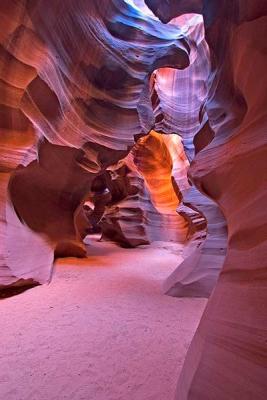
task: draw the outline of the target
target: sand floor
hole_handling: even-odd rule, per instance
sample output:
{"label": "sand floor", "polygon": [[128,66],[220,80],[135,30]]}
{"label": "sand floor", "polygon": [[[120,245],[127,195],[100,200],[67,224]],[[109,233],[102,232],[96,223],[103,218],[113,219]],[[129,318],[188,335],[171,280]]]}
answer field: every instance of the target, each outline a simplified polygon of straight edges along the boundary
{"label": "sand floor", "polygon": [[111,244],[93,242],[90,251],[91,256],[84,260],[70,258],[57,261],[54,277],[51,284],[34,288],[17,296],[0,301],[1,324],[0,329],[0,400],[172,400],[178,376],[187,350],[206,304],[204,299],[179,299],[166,296],[161,293],[161,283],[173,271],[181,260],[179,245],[160,242],[155,243],[151,246],[137,249],[122,249]]}

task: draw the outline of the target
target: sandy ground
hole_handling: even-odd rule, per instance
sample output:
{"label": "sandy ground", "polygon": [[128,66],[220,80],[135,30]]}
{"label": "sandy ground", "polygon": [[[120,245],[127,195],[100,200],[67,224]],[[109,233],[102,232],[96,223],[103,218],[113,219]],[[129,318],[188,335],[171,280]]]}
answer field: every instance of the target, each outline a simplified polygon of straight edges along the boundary
{"label": "sandy ground", "polygon": [[90,249],[91,256],[87,260],[67,259],[58,261],[51,285],[34,288],[20,295],[0,301],[1,316],[0,339],[1,346],[0,353],[0,400],[172,400],[177,380],[185,355],[206,303],[204,299],[181,299],[164,296],[161,292],[162,281],[172,272],[181,260],[179,245],[159,242],[149,247],[134,249],[121,249],[111,244],[94,242]]}

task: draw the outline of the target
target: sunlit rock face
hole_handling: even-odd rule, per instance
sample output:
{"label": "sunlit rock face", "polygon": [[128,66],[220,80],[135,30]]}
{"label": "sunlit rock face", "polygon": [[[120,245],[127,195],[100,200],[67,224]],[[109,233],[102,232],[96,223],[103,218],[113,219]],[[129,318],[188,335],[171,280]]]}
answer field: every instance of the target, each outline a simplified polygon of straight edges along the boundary
{"label": "sunlit rock face", "polygon": [[188,189],[187,172],[189,163],[185,154],[181,140],[177,135],[163,136],[152,130],[148,135],[138,140],[129,155],[117,164],[111,167],[102,175],[96,177],[91,187],[94,194],[90,196],[91,204],[87,202],[89,208],[87,214],[92,226],[92,231],[97,230],[102,231],[102,240],[111,240],[125,247],[135,247],[139,245],[151,243],[158,240],[184,243],[188,237],[188,224],[185,218],[177,214],[176,209],[181,200],[181,191]]}
{"label": "sunlit rock face", "polygon": [[[265,361],[266,345],[266,320],[265,316],[266,294],[266,230],[264,205],[266,201],[266,85],[266,42],[267,12],[266,1],[227,1],[213,2],[204,1],[202,11],[206,28],[206,37],[211,53],[211,67],[212,73],[209,78],[209,90],[205,107],[211,127],[215,135],[211,143],[199,151],[189,170],[190,178],[204,194],[209,196],[218,203],[226,219],[228,228],[228,249],[222,272],[189,351],[178,385],[176,398],[180,400],[187,399],[217,399],[221,400],[233,398],[252,399],[264,399],[266,395],[266,365]],[[192,12],[189,1],[187,11],[183,1],[160,2],[146,0],[158,17],[166,22],[183,12]]]}
{"label": "sunlit rock face", "polygon": [[173,135],[165,137],[152,130],[150,134],[140,139],[137,143],[132,152],[134,157],[134,162],[139,172],[143,175],[155,206],[159,212],[172,214],[176,214],[176,209],[181,201],[181,197],[179,191],[189,187],[187,179],[187,170],[189,165],[181,143],[181,139],[177,136]]}
{"label": "sunlit rock face", "polygon": [[[102,231],[102,240],[112,240],[124,247],[134,247],[145,244],[149,244],[155,241],[177,242],[182,243],[186,241],[187,231],[187,224],[184,218],[180,217],[177,213],[160,212],[151,200],[151,194],[148,189],[144,178],[138,171],[133,162],[129,162],[129,157],[121,163],[119,170],[112,171],[118,176],[114,180],[114,184],[123,184],[123,191],[118,198],[118,185],[116,189],[116,195],[117,199],[111,200],[106,206],[105,213],[99,224]],[[175,198],[178,202],[178,197]]]}

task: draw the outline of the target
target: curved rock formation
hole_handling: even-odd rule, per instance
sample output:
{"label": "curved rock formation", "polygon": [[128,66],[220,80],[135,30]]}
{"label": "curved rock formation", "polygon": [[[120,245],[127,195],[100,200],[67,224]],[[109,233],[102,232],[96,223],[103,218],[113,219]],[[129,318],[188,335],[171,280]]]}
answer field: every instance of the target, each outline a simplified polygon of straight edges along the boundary
{"label": "curved rock formation", "polygon": [[206,27],[206,38],[211,50],[212,58],[212,71],[206,109],[215,136],[211,143],[198,153],[190,169],[190,176],[199,189],[218,203],[226,218],[228,229],[228,247],[226,259],[219,279],[189,350],[177,390],[177,399],[216,399],[221,400],[233,398],[252,399],[264,399],[266,395],[266,320],[265,316],[266,294],[266,232],[264,203],[266,203],[266,129],[266,46],[265,41],[267,22],[267,8],[265,3],[260,1],[227,1],[211,3],[207,1],[189,2],[178,1],[162,2],[155,0],[146,0],[159,17],[166,22],[181,13],[192,12],[195,5],[200,5]]}
{"label": "curved rock formation", "polygon": [[[182,138],[188,160],[192,160],[196,151],[208,144],[213,139],[214,134],[207,121],[207,115],[205,111],[208,89],[208,81],[210,74],[210,53],[205,37],[203,19],[200,15],[186,14],[172,20],[171,24],[181,26],[187,26],[188,33],[196,45],[192,50],[190,56],[190,66],[183,71],[167,68],[156,70],[152,94],[152,102],[156,118],[155,126],[163,133],[178,133]],[[192,187],[182,184],[181,188],[183,201],[179,206],[178,213],[188,221],[188,238],[190,242],[184,252],[185,261],[177,267],[176,271],[163,285],[164,292],[173,296],[186,296],[209,297],[215,285],[224,260],[226,249],[226,225],[222,214],[214,202],[208,199]],[[168,136],[163,136],[168,140]]]}
{"label": "curved rock formation", "polygon": [[[149,78],[155,69],[166,66],[185,68],[189,63],[189,45],[183,32],[176,27],[166,27],[154,18],[146,18],[131,5],[121,0],[106,1],[73,0],[48,2],[43,0],[29,1],[1,1],[0,9],[1,23],[0,79],[1,101],[0,112],[1,140],[4,146],[0,165],[4,191],[1,216],[2,255],[0,285],[10,283],[30,275],[19,262],[11,269],[8,258],[14,251],[10,240],[6,240],[8,219],[6,207],[13,207],[20,222],[42,237],[52,255],[55,247],[58,254],[84,254],[76,225],[83,225],[81,208],[94,176],[125,156],[133,145],[135,136],[148,133],[154,124],[154,117],[149,95]],[[38,260],[29,260],[29,269],[35,268],[34,280],[41,283],[43,264],[38,267]],[[29,256],[25,246],[21,251],[25,260]],[[51,272],[51,256],[44,269]],[[82,190],[76,186],[84,179],[86,183]],[[72,188],[74,174],[81,174]],[[33,215],[29,215],[31,210],[27,207],[26,202],[33,207]],[[11,176],[12,180],[9,184],[10,196],[6,190]],[[52,153],[43,151],[48,145]],[[15,231],[21,236],[22,227]],[[58,186],[62,173],[65,177]],[[64,207],[59,207],[59,202],[64,202]],[[35,183],[31,188],[31,178]],[[19,236],[14,240],[21,241]]]}
{"label": "curved rock formation", "polygon": [[[185,203],[180,210],[191,223],[194,233],[203,237],[203,211],[208,221],[207,240],[177,271],[179,295],[187,290],[209,294],[217,278],[222,256],[218,251],[223,247],[224,216],[227,222],[228,246],[224,266],[189,351],[177,389],[177,400],[224,400],[240,398],[244,400],[263,400],[266,396],[266,241],[267,233],[265,221],[266,185],[266,106],[267,100],[266,64],[267,4],[262,0],[165,0],[144,0],[162,22],[152,16],[139,0],[29,0],[3,0],[0,5],[0,130],[1,234],[0,285],[44,283],[50,279],[54,255],[85,254],[82,240],[86,233],[86,216],[83,207],[95,179],[127,155],[139,139],[135,155],[138,170],[142,171],[156,209],[169,212],[185,226],[186,222],[174,213],[182,195]],[[145,218],[149,219],[151,205],[144,194],[144,182],[134,169],[122,175],[127,187],[135,186],[138,190],[134,193],[127,190],[118,207],[113,204],[105,218],[110,227],[116,227],[120,241],[127,240],[132,246],[149,234],[149,222],[143,231]],[[159,139],[156,133],[143,139],[152,129],[165,134],[176,133],[182,137],[187,156],[191,163],[189,171],[190,182],[219,206],[221,213],[193,189],[189,190],[185,180],[175,171],[172,142],[167,152],[168,139]],[[149,172],[160,167],[164,184],[161,192]],[[214,260],[214,256],[220,256],[218,268],[211,270],[207,264]],[[151,147],[162,156],[156,164]],[[131,226],[133,213],[137,218],[138,228]],[[188,69],[182,72],[166,68]],[[192,14],[203,14],[204,30],[201,17]],[[194,144],[197,153],[193,161]],[[139,144],[147,146],[140,150]],[[195,245],[203,239],[198,237]]]}
{"label": "curved rock formation", "polygon": [[[219,203],[227,220],[228,230],[228,250],[222,273],[189,352],[182,376],[178,386],[177,399],[205,399],[212,394],[213,398],[220,399],[239,397],[246,399],[264,399],[266,392],[266,344],[264,339],[267,327],[264,309],[266,302],[266,256],[267,252],[266,241],[267,233],[263,205],[266,201],[266,137],[263,132],[266,128],[266,92],[263,88],[265,79],[266,53],[265,42],[260,40],[266,36],[267,18],[263,17],[249,22],[242,23],[234,29],[230,45],[231,61],[233,68],[233,79],[245,99],[248,109],[242,123],[232,132],[225,129],[229,136],[222,138],[223,124],[219,130],[221,137],[215,132],[215,138],[208,147],[198,154],[191,169],[191,175],[200,188]],[[197,365],[191,360],[198,354]],[[211,383],[207,386],[207,374]]]}

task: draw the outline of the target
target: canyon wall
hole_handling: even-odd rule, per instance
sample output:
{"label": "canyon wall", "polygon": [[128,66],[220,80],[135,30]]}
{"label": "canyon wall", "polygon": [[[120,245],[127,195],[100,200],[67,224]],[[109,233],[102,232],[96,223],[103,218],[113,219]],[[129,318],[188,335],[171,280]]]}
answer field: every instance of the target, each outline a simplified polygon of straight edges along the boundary
{"label": "canyon wall", "polygon": [[[267,136],[266,89],[267,85],[266,72],[266,44],[264,38],[267,32],[267,17],[263,16],[237,25],[233,30],[230,45],[229,44],[234,83],[241,92],[247,105],[247,111],[241,123],[231,132],[222,125],[215,134],[215,138],[208,147],[201,151],[196,157],[190,171],[190,175],[199,188],[218,203],[226,219],[228,228],[228,247],[222,273],[208,305],[188,354],[177,392],[177,399],[225,399],[241,397],[243,399],[264,399],[267,391],[266,378],[266,339],[267,335],[266,306],[266,279],[267,233],[265,205],[267,198],[267,176],[267,154],[266,150]],[[227,109],[223,103],[222,108],[227,114]]]}
{"label": "canyon wall", "polygon": [[[209,79],[211,72],[210,53],[208,45],[205,39],[205,34],[202,16],[194,14],[185,14],[171,20],[171,24],[177,26],[187,26],[190,33],[190,38],[194,38],[195,45],[191,47],[190,60],[190,66],[182,71],[169,68],[161,68],[156,71],[153,89],[151,97],[155,115],[155,127],[164,134],[176,133],[181,137],[188,160],[192,161],[196,153],[213,139],[214,133],[209,124],[205,105],[209,88]],[[163,284],[163,290],[166,294],[179,297],[184,296],[209,297],[215,285],[222,267],[226,251],[227,232],[225,220],[216,203],[202,194],[192,186],[181,186],[182,201],[176,211],[188,221],[188,237],[189,243],[183,252],[184,262],[179,265],[176,270]]]}
{"label": "canyon wall", "polygon": [[213,140],[197,154],[189,170],[190,178],[201,192],[216,201],[226,218],[228,230],[228,244],[226,258],[219,279],[210,299],[188,353],[178,385],[176,398],[180,400],[187,399],[193,400],[264,399],[267,391],[266,378],[266,334],[267,330],[266,313],[266,288],[267,274],[266,265],[267,245],[266,241],[267,233],[265,204],[267,199],[266,159],[267,129],[266,97],[267,89],[266,68],[267,62],[266,51],[267,7],[264,1],[225,1],[221,2],[197,1],[187,2],[179,1],[163,2],[148,0],[146,2],[163,21],[167,22],[181,13],[197,11],[203,13],[206,30],[206,39],[210,47],[212,64],[207,102],[205,106],[210,125],[215,135]]}
{"label": "canyon wall", "polygon": [[[50,280],[54,254],[83,256],[85,251],[82,241],[85,232],[78,231],[87,224],[81,208],[89,194],[92,181],[108,167],[127,155],[138,137],[148,133],[154,125],[154,116],[150,98],[150,76],[159,67],[171,66],[184,69],[189,63],[189,45],[185,34],[176,27],[166,27],[154,18],[147,18],[124,0],[102,1],[73,0],[48,2],[43,0],[28,1],[8,0],[0,2],[1,26],[0,76],[1,178],[1,264],[0,285],[8,285],[17,282],[24,284],[27,280],[43,283]],[[32,252],[29,244],[34,241],[36,252]]]}
{"label": "canyon wall", "polygon": [[[137,141],[153,129],[162,134],[177,133],[182,138],[187,156],[190,162],[189,181],[196,188],[180,187],[183,183],[173,169],[167,173],[166,193],[171,193],[170,202],[164,202],[151,178],[145,175],[145,169],[137,153],[137,170],[142,168],[154,208],[175,211],[176,198],[171,190],[176,189],[181,214],[188,218],[196,238],[196,247],[193,258],[188,258],[166,285],[166,292],[174,290],[174,295],[212,295],[188,353],[178,385],[176,398],[193,400],[266,399],[266,260],[267,256],[265,213],[266,195],[267,94],[266,65],[267,8],[265,1],[146,0],[147,4],[162,22],[133,6],[134,1],[44,0],[3,0],[0,5],[1,26],[0,35],[0,119],[1,245],[0,285],[5,286],[16,283],[46,283],[51,277],[54,254],[83,256],[85,252],[83,241],[86,216],[82,207],[88,196],[95,178],[127,156]],[[225,250],[224,244],[226,228],[224,218],[227,223],[228,237],[227,250],[222,272],[217,280]],[[207,241],[203,243],[206,220],[208,225]],[[203,14],[205,30],[200,19],[192,13]],[[134,182],[137,176],[135,171],[129,178]],[[186,69],[181,72],[162,68]]]}

